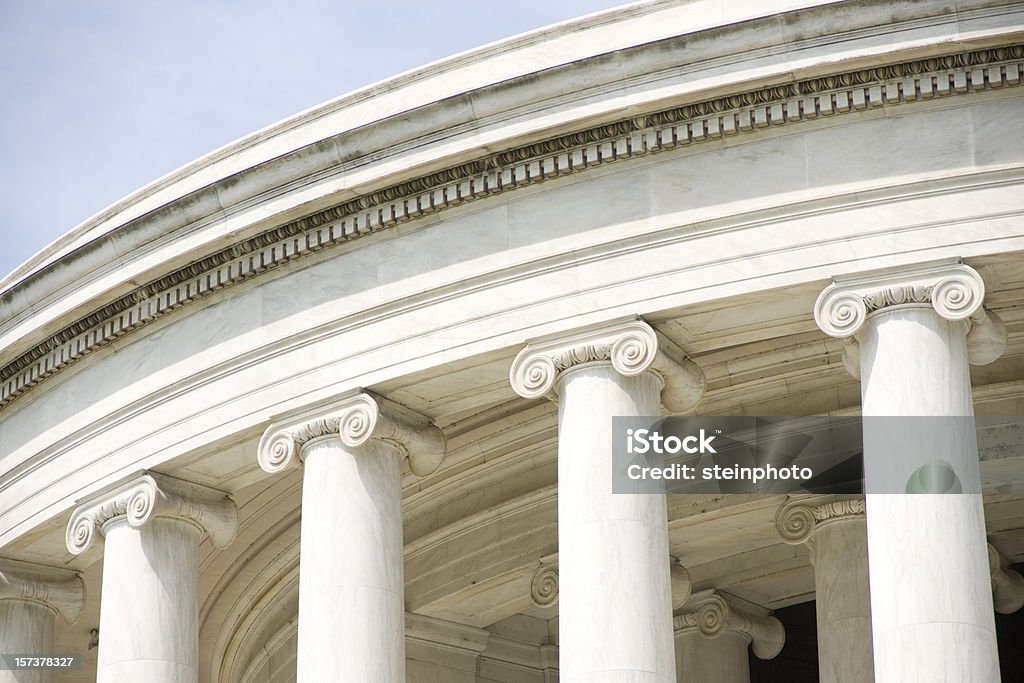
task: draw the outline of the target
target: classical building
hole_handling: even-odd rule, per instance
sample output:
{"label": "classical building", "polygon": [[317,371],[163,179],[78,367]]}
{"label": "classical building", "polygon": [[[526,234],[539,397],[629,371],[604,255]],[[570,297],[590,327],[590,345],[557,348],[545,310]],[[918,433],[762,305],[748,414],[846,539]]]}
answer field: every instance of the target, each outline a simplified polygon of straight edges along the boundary
{"label": "classical building", "polygon": [[[1024,578],[1012,566],[1024,558],[1024,455],[1017,417],[1024,408],[1024,3],[1000,1],[667,0],[625,7],[489,45],[340,98],[256,133],[162,178],[70,232],[0,282],[0,654],[80,654],[80,669],[0,672],[0,681],[196,683],[360,682],[501,683],[993,682],[1022,680]],[[928,445],[958,474],[966,493],[945,495],[612,494],[610,464],[612,416],[678,415],[1007,417],[986,434],[906,425],[902,446]],[[864,436],[867,479],[902,477],[903,465]]]}

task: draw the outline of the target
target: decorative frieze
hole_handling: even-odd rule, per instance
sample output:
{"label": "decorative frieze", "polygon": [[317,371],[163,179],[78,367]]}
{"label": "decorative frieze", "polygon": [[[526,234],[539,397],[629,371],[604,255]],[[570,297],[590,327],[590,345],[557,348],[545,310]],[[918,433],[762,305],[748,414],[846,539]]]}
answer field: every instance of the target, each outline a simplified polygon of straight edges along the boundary
{"label": "decorative frieze", "polygon": [[0,368],[0,408],[47,377],[115,339],[190,302],[304,256],[416,218],[491,195],[623,160],[771,127],[883,107],[1020,85],[1024,61],[1024,45],[1013,45],[844,72],[709,99],[564,134],[486,156],[366,194],[247,239],[150,282],[82,318]]}
{"label": "decorative frieze", "polygon": [[56,614],[61,614],[70,625],[76,622],[83,607],[85,595],[85,584],[77,572],[8,559],[0,558],[0,600],[23,600],[43,604]]}
{"label": "decorative frieze", "polygon": [[534,573],[531,582],[531,600],[536,607],[548,607],[557,603],[558,597],[558,568],[557,555],[542,558],[540,565]]}
{"label": "decorative frieze", "polygon": [[333,404],[298,417],[274,423],[265,431],[258,445],[257,456],[261,468],[268,473],[276,473],[300,464],[303,445],[311,441],[323,437],[339,437],[346,446],[355,449],[373,439],[379,439],[393,444],[409,459],[410,469],[418,476],[427,476],[436,470],[445,455],[445,438],[443,433],[426,418],[385,399],[361,391],[341,399]]}
{"label": "decorative frieze", "polygon": [[115,518],[125,518],[132,527],[140,528],[154,518],[176,519],[195,525],[201,533],[208,534],[215,547],[224,547],[231,541],[237,526],[237,509],[226,493],[163,475],[147,472],[139,477],[98,494],[79,506],[72,515],[66,531],[66,546],[71,553],[79,554],[87,550],[93,543],[96,531]]}
{"label": "decorative frieze", "polygon": [[1024,576],[1009,568],[1007,561],[992,544],[988,544],[988,555],[995,611],[1001,614],[1009,614],[1019,611],[1024,605]]}
{"label": "decorative frieze", "polygon": [[751,645],[755,655],[761,659],[771,659],[778,655],[785,643],[785,631],[781,622],[766,610],[713,589],[709,589],[693,594],[681,613],[675,616],[673,624],[676,631],[694,629],[707,638],[717,638],[727,631],[735,632],[744,636]]}
{"label": "decorative frieze", "polygon": [[703,395],[705,380],[702,370],[669,341],[659,336],[649,324],[639,319],[629,319],[586,329],[570,334],[531,343],[517,355],[510,368],[510,381],[514,390],[524,398],[554,397],[556,381],[560,373],[579,365],[596,362],[610,362],[617,372],[625,376],[638,375],[649,370],[654,372],[663,379],[662,402],[671,412],[684,412],[694,407]]}
{"label": "decorative frieze", "polygon": [[985,285],[980,275],[971,267],[958,263],[941,263],[891,274],[883,273],[837,280],[823,290],[816,302],[814,310],[815,319],[820,329],[830,336],[844,339],[844,365],[855,376],[859,376],[859,349],[856,336],[870,313],[895,306],[931,306],[942,318],[952,321],[963,321],[967,328],[968,359],[971,364],[980,365],[992,362],[1002,354],[1006,345],[1006,330],[1001,318],[983,307]]}

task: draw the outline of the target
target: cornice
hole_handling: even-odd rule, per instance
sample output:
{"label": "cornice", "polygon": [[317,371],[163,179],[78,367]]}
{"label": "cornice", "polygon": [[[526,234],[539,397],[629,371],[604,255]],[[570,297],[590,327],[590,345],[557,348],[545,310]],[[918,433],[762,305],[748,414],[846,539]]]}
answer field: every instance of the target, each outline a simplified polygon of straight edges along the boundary
{"label": "cornice", "polygon": [[181,480],[153,473],[145,473],[138,477],[97,494],[82,504],[73,512],[66,531],[66,544],[69,551],[76,555],[83,553],[92,545],[97,529],[103,530],[107,523],[118,518],[125,518],[132,527],[141,528],[152,519],[161,518],[175,519],[195,525],[201,533],[208,534],[214,546],[218,548],[225,547],[233,537],[237,526],[237,508],[226,493]]}
{"label": "cornice", "polygon": [[312,440],[327,436],[337,436],[346,447],[358,448],[372,439],[379,439],[396,445],[405,457],[409,458],[410,469],[418,476],[427,476],[436,470],[444,457],[446,446],[445,435],[426,418],[396,404],[363,391],[359,391],[342,398],[328,406],[271,424],[264,433],[257,448],[257,457],[261,468],[268,473],[277,473],[286,469],[299,466],[304,445]]}
{"label": "cornice", "polygon": [[616,371],[625,376],[635,376],[651,370],[663,379],[662,402],[671,412],[684,412],[694,407],[702,397],[706,382],[703,371],[669,341],[658,335],[650,325],[640,319],[625,319],[530,343],[515,357],[510,369],[510,382],[515,392],[524,398],[554,397],[557,379],[561,373],[575,366],[600,361],[609,361]]}
{"label": "cornice", "polygon": [[757,657],[764,660],[771,659],[778,655],[785,643],[784,625],[767,611],[748,604],[743,604],[737,599],[712,589],[708,589],[692,595],[681,613],[674,617],[673,623],[675,632],[696,631],[706,638],[717,638],[727,631],[739,633],[747,639]]}
{"label": "cornice", "polygon": [[76,622],[83,608],[85,596],[85,583],[78,573],[63,569],[0,558],[0,600],[23,600],[42,604],[55,613],[62,614],[67,623],[72,624]]}
{"label": "cornice", "polygon": [[966,327],[968,359],[971,364],[982,365],[993,362],[1005,351],[1007,337],[1006,329],[1001,319],[984,308],[985,284],[978,272],[962,263],[939,263],[901,271],[870,274],[833,282],[821,292],[814,306],[814,314],[817,326],[828,335],[845,341],[843,357],[844,364],[852,375],[859,376],[859,356],[856,336],[870,315],[881,310],[902,306],[931,306],[940,317],[953,322],[963,322]]}
{"label": "cornice", "polygon": [[423,216],[486,197],[619,161],[764,129],[877,108],[1018,85],[1024,65],[1024,45],[1011,45],[843,72],[702,100],[575,131],[492,154],[371,192],[246,239],[145,284],[72,323],[0,368],[0,409],[48,377],[116,339],[191,302],[305,256]]}

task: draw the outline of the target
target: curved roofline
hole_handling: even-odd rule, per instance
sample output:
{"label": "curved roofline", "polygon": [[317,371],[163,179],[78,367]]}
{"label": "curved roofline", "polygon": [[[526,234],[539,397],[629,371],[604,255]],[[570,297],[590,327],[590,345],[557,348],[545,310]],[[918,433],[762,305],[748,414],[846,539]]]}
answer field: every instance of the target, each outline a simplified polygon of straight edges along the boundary
{"label": "curved roofline", "polygon": [[[103,209],[52,241],[0,280],[0,297],[75,250],[112,232],[136,218],[220,180],[336,134],[458,94],[594,56],[679,35],[807,7],[840,3],[844,0],[773,0],[769,2],[745,2],[741,0],[644,0],[553,24],[458,53],[370,84],[280,120],[214,150],[158,178]],[[456,73],[461,67],[478,66],[481,61],[505,57],[512,62],[482,78],[478,72],[455,88],[425,98],[404,100],[403,106],[367,119],[350,121],[327,134],[296,141],[283,150],[270,149],[255,159],[214,172],[207,178],[198,178],[199,173],[256,148],[259,144],[302,129],[305,124],[339,113],[383,93],[405,88],[432,77]],[[580,34],[585,31],[625,22],[634,17],[644,25],[644,41],[631,40],[632,32],[622,37]],[[530,62],[516,62],[510,53],[569,36],[572,43]],[[140,206],[144,201],[191,178],[197,180],[151,206]]]}

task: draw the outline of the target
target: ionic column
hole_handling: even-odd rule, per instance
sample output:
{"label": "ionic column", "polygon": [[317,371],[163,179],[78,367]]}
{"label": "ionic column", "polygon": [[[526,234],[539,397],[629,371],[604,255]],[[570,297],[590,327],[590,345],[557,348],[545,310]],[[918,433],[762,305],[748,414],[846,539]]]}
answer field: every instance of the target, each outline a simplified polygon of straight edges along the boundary
{"label": "ionic column", "polygon": [[566,683],[675,681],[666,503],[663,495],[612,494],[612,416],[661,415],[661,401],[672,411],[684,411],[694,406],[701,396],[705,380],[699,368],[657,337],[653,329],[643,321],[630,320],[529,344],[516,358],[509,373],[514,390],[523,398],[558,397],[558,487],[560,680]]}
{"label": "ionic column", "polygon": [[750,683],[747,647],[752,646],[755,655],[762,659],[771,659],[778,655],[785,643],[784,626],[766,610],[713,590],[706,590],[692,595],[681,613],[674,618],[678,677],[678,683]]}
{"label": "ionic column", "polygon": [[222,492],[154,473],[147,473],[93,497],[74,511],[67,529],[66,540],[69,551],[77,555],[90,548],[98,528],[105,536],[100,618],[100,641],[97,665],[97,683],[121,683],[125,681],[146,681],[150,683],[185,683],[198,681],[198,585],[197,546],[207,533],[215,547],[224,547],[232,538],[238,521],[234,503]]}
{"label": "ionic column", "polygon": [[444,455],[445,436],[424,418],[383,400],[362,392],[350,395],[324,409],[271,425],[264,434],[257,452],[262,469],[272,473],[303,464],[303,478],[300,561],[297,682],[316,683],[327,680],[405,683],[404,573],[400,463],[407,456],[413,473],[423,477],[436,469]]}
{"label": "ionic column", "polygon": [[1024,607],[1024,576],[1008,567],[1008,561],[989,543],[988,548],[989,565],[995,612],[1002,614],[1012,614]]}
{"label": "ionic column", "polygon": [[867,538],[863,499],[836,499],[823,495],[788,501],[776,515],[776,530],[787,544],[807,544],[815,574],[815,589],[819,670],[820,683],[870,683],[874,681]]}
{"label": "ionic column", "polygon": [[[67,652],[55,652],[53,646],[55,619],[61,613],[68,623],[74,623],[80,614],[84,599],[84,583],[76,572],[0,558],[0,654],[50,656],[72,654]],[[0,683],[48,683],[55,678],[50,670],[0,670]]]}
{"label": "ionic column", "polygon": [[975,430],[969,420],[877,419],[886,416],[968,418],[974,415],[968,363],[988,363],[998,357],[1005,346],[1005,329],[999,319],[983,310],[984,284],[976,271],[962,264],[943,264],[907,271],[866,276],[834,283],[821,293],[815,308],[816,321],[827,334],[857,342],[847,346],[848,366],[861,374],[870,588],[875,674],[880,683],[922,681],[990,682],[1000,680]]}

